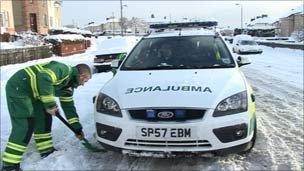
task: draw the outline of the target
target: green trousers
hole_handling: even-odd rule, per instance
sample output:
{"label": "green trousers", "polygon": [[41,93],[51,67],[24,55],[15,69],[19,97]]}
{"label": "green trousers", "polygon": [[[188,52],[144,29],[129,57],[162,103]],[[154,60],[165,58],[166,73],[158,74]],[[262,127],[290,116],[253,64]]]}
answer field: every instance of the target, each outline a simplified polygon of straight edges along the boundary
{"label": "green trousers", "polygon": [[[7,90],[7,100],[8,108],[11,120],[12,128],[10,136],[3,155],[3,165],[10,165],[19,164],[22,160],[23,153],[25,152],[28,144],[34,132],[34,139],[36,143],[37,150],[41,153],[46,153],[53,150],[53,145],[51,133],[52,120],[52,116],[46,112],[41,102],[32,98],[33,97],[28,96],[16,97],[14,94],[14,97],[10,96],[10,92]],[[12,85],[8,82],[6,87],[11,86],[15,86],[17,85]]]}

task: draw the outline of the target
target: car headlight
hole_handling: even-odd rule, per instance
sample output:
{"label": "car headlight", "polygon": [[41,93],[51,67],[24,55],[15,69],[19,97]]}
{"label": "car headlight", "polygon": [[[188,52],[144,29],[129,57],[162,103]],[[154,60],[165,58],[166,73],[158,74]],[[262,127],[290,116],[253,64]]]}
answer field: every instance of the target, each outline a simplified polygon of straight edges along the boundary
{"label": "car headlight", "polygon": [[117,102],[115,100],[108,96],[102,93],[100,93],[97,99],[96,106],[96,111],[101,113],[115,116],[120,117],[122,117],[121,111],[119,106]]}
{"label": "car headlight", "polygon": [[243,91],[243,92],[238,93],[231,96],[221,101],[217,106],[213,114],[214,117],[224,116],[227,115],[239,113],[247,111],[248,104],[247,101],[247,91]]}

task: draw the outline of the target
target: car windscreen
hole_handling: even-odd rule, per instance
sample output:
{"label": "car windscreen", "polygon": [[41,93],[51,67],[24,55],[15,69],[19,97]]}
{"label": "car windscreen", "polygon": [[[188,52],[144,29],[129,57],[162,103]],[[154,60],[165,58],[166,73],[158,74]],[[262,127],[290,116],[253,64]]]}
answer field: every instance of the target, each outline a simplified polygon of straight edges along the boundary
{"label": "car windscreen", "polygon": [[242,42],[241,40],[241,45],[256,45],[258,44],[254,41],[247,40],[243,40]]}
{"label": "car windscreen", "polygon": [[228,68],[235,67],[235,64],[229,51],[220,37],[212,36],[182,36],[178,37],[164,37],[150,38],[142,39],[138,44],[132,51],[121,67],[120,70],[146,70],[169,69],[193,69],[216,68]]}

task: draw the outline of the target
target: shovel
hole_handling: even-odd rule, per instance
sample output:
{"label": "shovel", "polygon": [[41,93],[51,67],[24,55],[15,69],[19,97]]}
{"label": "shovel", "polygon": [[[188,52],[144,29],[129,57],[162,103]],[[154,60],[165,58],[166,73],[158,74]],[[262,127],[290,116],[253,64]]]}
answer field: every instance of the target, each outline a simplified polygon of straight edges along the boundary
{"label": "shovel", "polygon": [[[93,152],[106,152],[106,150],[105,149],[101,149],[94,146],[90,143],[89,142],[86,138],[82,137],[84,138],[81,140],[80,140],[83,145],[88,149]],[[56,115],[56,117],[62,121],[65,125],[77,135],[76,130],[61,116],[59,112],[57,112]]]}

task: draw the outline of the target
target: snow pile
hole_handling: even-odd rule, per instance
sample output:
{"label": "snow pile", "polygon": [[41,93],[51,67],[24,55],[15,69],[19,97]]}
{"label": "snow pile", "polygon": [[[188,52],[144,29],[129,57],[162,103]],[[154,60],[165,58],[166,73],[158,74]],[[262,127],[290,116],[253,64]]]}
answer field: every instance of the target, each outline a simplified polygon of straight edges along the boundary
{"label": "snow pile", "polygon": [[54,40],[58,42],[69,41],[80,41],[85,40],[84,36],[75,34],[60,34],[56,35],[50,35],[45,37],[44,39],[49,40]]}
{"label": "snow pile", "polygon": [[19,41],[21,41],[25,44],[23,45],[30,46],[40,46],[45,44],[45,43],[43,39],[43,35],[38,34],[34,32],[28,31],[26,32],[21,32],[17,34],[15,34],[19,37]]}
{"label": "snow pile", "polygon": [[23,41],[18,40],[20,41],[10,42],[0,42],[0,48],[1,50],[6,49],[14,49],[28,47],[32,47],[30,46],[26,46]]}
{"label": "snow pile", "polygon": [[43,39],[43,36],[33,32],[29,31],[25,32],[18,32],[20,33],[16,34],[17,38],[17,41],[13,42],[1,42],[1,49],[10,49],[21,48],[32,47],[45,45],[45,43]]}

